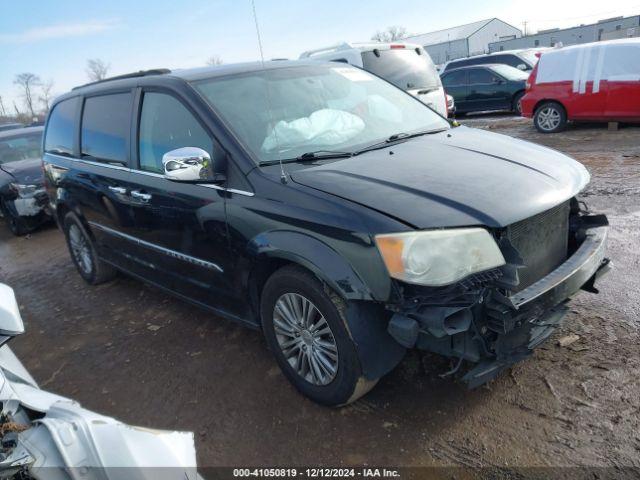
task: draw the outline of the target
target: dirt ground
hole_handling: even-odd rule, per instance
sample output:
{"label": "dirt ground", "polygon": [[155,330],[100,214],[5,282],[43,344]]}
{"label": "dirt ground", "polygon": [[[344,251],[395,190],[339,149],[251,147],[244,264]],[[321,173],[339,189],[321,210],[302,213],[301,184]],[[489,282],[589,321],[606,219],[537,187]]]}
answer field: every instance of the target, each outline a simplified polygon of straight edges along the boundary
{"label": "dirt ground", "polygon": [[[99,288],[85,285],[71,264],[61,233],[54,226],[43,228],[26,238],[14,238],[0,225],[0,280],[14,287],[28,331],[11,346],[43,388],[77,399],[83,406],[137,425],[195,431],[199,466],[389,465],[487,467],[497,472],[511,467],[562,466],[640,467],[640,343],[640,127],[627,127],[614,132],[601,125],[573,127],[561,134],[538,135],[529,120],[504,116],[463,118],[462,123],[544,144],[574,156],[588,167],[593,179],[584,196],[592,210],[607,213],[611,223],[609,253],[615,268],[599,285],[600,295],[581,293],[575,297],[565,325],[527,361],[522,362],[485,387],[470,391],[455,381],[437,376],[449,365],[434,356],[412,353],[365,398],[341,410],[321,407],[300,396],[283,377],[258,333],[218,318],[124,276]],[[573,333],[581,338],[568,347],[559,347],[557,339]]]}

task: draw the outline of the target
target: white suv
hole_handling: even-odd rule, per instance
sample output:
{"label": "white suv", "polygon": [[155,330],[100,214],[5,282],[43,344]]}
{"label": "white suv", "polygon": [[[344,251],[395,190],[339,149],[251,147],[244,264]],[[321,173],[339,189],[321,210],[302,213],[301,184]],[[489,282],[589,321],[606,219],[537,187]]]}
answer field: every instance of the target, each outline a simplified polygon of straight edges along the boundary
{"label": "white suv", "polygon": [[361,68],[379,76],[420,99],[424,103],[441,115],[446,118],[448,113],[445,93],[438,73],[429,55],[420,45],[401,42],[387,43],[371,43],[344,43],[324,48],[307,51],[301,54],[300,58],[347,63]]}

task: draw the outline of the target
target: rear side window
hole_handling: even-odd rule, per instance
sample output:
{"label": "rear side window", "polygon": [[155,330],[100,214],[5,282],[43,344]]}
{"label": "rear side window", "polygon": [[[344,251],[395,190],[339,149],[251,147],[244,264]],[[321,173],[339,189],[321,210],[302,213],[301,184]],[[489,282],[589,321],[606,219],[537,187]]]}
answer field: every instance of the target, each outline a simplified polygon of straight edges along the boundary
{"label": "rear side window", "polygon": [[44,147],[45,152],[66,155],[72,155],[74,148],[74,140],[76,128],[75,119],[80,97],[65,100],[57,104],[52,111],[49,117],[46,130],[45,144]]}
{"label": "rear side window", "polygon": [[144,94],[139,129],[139,161],[141,170],[159,173],[163,173],[162,156],[172,150],[184,147],[198,147],[208,152],[215,161],[217,154],[213,150],[212,140],[197,120],[183,104],[174,97],[163,93],[148,92]]}
{"label": "rear side window", "polygon": [[466,80],[466,71],[456,71],[447,74],[443,77],[442,82],[445,87],[462,86],[466,85],[467,81]]}
{"label": "rear side window", "polygon": [[486,69],[482,68],[469,70],[469,85],[480,84],[489,84],[494,83],[495,80],[500,80],[497,76]]}
{"label": "rear side window", "polygon": [[86,98],[82,116],[81,145],[81,152],[83,157],[89,157],[98,161],[127,163],[127,141],[129,136],[131,105],[132,98],[131,93],[119,93]]}

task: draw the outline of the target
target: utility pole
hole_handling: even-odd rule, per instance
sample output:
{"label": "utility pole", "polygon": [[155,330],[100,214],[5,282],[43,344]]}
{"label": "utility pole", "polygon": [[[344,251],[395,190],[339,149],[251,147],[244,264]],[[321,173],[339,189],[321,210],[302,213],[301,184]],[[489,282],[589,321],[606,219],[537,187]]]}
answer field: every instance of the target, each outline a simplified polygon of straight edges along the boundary
{"label": "utility pole", "polygon": [[523,28],[525,38],[527,35],[528,37],[528,32],[527,28],[528,24],[528,21],[524,20],[526,21],[523,21]]}

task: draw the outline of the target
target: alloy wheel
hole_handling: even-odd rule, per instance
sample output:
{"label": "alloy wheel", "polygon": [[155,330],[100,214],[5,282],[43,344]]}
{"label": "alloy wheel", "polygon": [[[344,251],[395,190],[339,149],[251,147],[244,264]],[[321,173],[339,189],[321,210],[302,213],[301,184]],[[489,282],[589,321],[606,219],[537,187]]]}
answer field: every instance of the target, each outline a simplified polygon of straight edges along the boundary
{"label": "alloy wheel", "polygon": [[559,111],[555,108],[551,107],[543,107],[538,114],[538,124],[543,130],[548,131],[553,130],[559,126],[561,122],[561,115]]}
{"label": "alloy wheel", "polygon": [[80,230],[78,226],[74,224],[69,227],[69,240],[71,248],[71,251],[77,264],[86,275],[91,274],[93,269],[93,265],[90,246],[86,238]]}
{"label": "alloy wheel", "polygon": [[308,299],[301,295],[294,293],[285,293],[276,302],[273,314],[273,323],[278,344],[285,358],[298,375],[314,385],[322,386],[331,383],[338,371],[338,348],[335,338],[327,321],[317,307]]}

